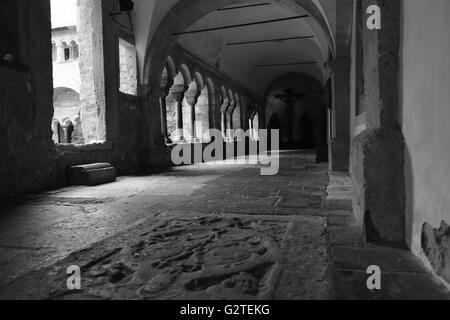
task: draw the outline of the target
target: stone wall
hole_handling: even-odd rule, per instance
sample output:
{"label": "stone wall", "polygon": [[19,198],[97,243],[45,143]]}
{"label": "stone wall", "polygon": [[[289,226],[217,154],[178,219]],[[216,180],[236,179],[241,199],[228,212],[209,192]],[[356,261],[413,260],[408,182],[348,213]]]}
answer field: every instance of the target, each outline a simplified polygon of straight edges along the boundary
{"label": "stone wall", "polygon": [[131,95],[137,95],[137,71],[136,50],[133,45],[119,38],[119,46],[120,80],[120,92]]}
{"label": "stone wall", "polygon": [[[54,88],[64,87],[65,88],[69,88],[79,93],[80,91],[80,76],[78,59],[72,59],[65,61],[57,55],[56,59],[53,62],[53,80]],[[67,30],[53,30],[52,35],[52,41],[56,46],[56,47],[60,46],[62,42],[66,42],[70,46],[70,42],[74,40],[78,42],[77,32],[75,28],[72,28]]]}
{"label": "stone wall", "polygon": [[404,18],[402,22],[402,56],[403,60],[402,77],[402,112],[401,117],[402,129],[406,142],[405,157],[406,205],[407,243],[418,256],[424,254],[436,271],[450,283],[450,159],[450,92],[449,88],[450,78],[450,26],[448,18],[450,14],[450,2],[446,0],[409,0],[403,2]]}
{"label": "stone wall", "polygon": [[111,162],[118,170],[119,174],[133,173],[139,170],[159,168],[169,165],[167,153],[163,147],[150,141],[149,134],[153,119],[149,118],[146,109],[148,105],[145,99],[120,94],[118,35],[125,32],[110,19],[109,13],[114,11],[113,2],[94,0],[99,5],[96,10],[103,19],[102,38],[95,42],[107,53],[101,63],[96,59],[96,67],[103,70],[109,76],[104,78],[103,99],[104,109],[94,107],[96,114],[100,109],[100,117],[104,117],[109,130],[102,129],[107,142],[83,146],[56,146],[52,139],[53,95],[50,0],[36,1],[18,0],[9,4],[17,6],[19,21],[19,30],[17,34],[20,50],[18,62],[10,65],[0,65],[0,150],[0,196],[7,196],[27,192],[32,192],[67,185],[67,170],[68,166],[96,162]]}
{"label": "stone wall", "polygon": [[364,227],[367,241],[399,246],[405,246],[405,216],[404,159],[404,143],[399,121],[400,98],[399,93],[400,66],[399,53],[401,0],[379,0],[375,1],[361,0],[362,4],[361,9],[356,14],[366,16],[365,12],[369,5],[377,4],[382,9],[382,30],[370,30],[364,27],[361,33],[361,49],[365,60],[361,70],[355,70],[361,73],[365,85],[362,91],[356,93],[359,97],[359,110],[365,109],[365,118],[367,129],[352,140],[351,153],[351,171],[353,180],[354,202],[355,215]]}

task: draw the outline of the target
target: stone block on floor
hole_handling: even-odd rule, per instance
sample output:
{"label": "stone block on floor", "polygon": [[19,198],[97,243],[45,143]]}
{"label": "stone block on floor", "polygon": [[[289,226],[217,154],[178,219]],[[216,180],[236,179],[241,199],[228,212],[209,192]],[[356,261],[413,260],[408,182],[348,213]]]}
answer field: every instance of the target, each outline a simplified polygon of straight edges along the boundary
{"label": "stone block on floor", "polygon": [[69,185],[75,185],[94,186],[116,181],[116,170],[111,164],[107,163],[97,163],[93,164],[74,166],[69,168]]}

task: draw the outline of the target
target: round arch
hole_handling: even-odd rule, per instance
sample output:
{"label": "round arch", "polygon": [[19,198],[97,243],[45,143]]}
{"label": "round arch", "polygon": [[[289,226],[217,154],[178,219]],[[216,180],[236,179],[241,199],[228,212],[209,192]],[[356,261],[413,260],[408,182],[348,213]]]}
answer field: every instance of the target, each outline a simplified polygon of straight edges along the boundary
{"label": "round arch", "polygon": [[[176,42],[176,38],[172,34],[191,25],[207,14],[224,6],[235,5],[246,2],[246,0],[200,0],[196,1],[190,0],[180,0],[163,19],[154,36],[148,39],[144,63],[143,78],[143,84],[148,86],[148,90],[151,90],[159,84],[166,57],[170,54],[170,51]],[[319,7],[315,1],[309,0],[267,0],[273,3],[289,8],[297,12],[306,12],[311,18],[311,23],[312,27],[322,34],[327,41],[330,49],[330,56],[335,56],[335,40],[327,19],[324,14],[323,10]]]}

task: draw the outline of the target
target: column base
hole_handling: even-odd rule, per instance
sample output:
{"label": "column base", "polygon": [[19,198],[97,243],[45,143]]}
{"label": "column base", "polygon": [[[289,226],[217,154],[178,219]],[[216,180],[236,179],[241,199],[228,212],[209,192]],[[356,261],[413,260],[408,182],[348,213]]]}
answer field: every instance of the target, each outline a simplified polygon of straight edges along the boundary
{"label": "column base", "polygon": [[349,172],[350,143],[350,138],[345,139],[343,138],[336,138],[331,140],[329,144],[329,171],[334,171]]}
{"label": "column base", "polygon": [[404,140],[400,128],[380,128],[369,130],[355,138],[352,142],[351,151],[351,171],[354,195],[354,210],[355,216],[362,225],[368,242],[403,247],[405,243],[405,193],[404,170]]}

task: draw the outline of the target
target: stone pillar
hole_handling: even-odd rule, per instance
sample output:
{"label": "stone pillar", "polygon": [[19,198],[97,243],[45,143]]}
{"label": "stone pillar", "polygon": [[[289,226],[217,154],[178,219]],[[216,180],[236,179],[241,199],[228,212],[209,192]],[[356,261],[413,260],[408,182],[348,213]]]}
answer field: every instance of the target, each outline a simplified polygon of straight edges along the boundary
{"label": "stone pillar", "polygon": [[229,107],[230,104],[228,99],[227,97],[223,97],[222,100],[222,104],[220,109],[221,115],[221,129],[223,138],[226,139],[227,135],[227,111]]}
{"label": "stone pillar", "polygon": [[65,61],[64,54],[64,48],[61,44],[57,46],[57,54],[56,61],[59,62]]}
{"label": "stone pillar", "polygon": [[366,16],[365,11],[369,5],[377,4],[382,10],[382,30],[370,30],[364,27],[362,31],[361,39],[362,51],[364,59],[362,74],[364,85],[364,91],[360,96],[361,110],[365,110],[367,130],[353,139],[351,154],[351,173],[353,178],[354,192],[354,210],[356,216],[362,224],[368,241],[401,246],[405,244],[405,202],[404,167],[404,141],[399,122],[400,98],[400,45],[401,1],[387,0],[378,0],[374,1],[362,0],[362,12],[357,12],[358,15]]}
{"label": "stone pillar", "polygon": [[350,139],[350,119],[351,101],[350,97],[351,91],[351,62],[352,52],[351,47],[352,45],[351,38],[353,27],[353,12],[354,0],[340,0],[336,2],[336,15],[337,19],[336,28],[336,57],[334,61],[330,61],[329,66],[332,72],[332,84],[333,104],[331,112],[331,123],[333,128],[331,139],[329,142],[329,166],[332,171],[349,171]]}
{"label": "stone pillar", "polygon": [[260,114],[258,113],[257,112],[253,118],[253,135],[255,140],[259,140],[260,121]]}
{"label": "stone pillar", "polygon": [[196,132],[196,105],[201,94],[201,93],[201,90],[191,91],[185,93],[186,101],[189,106],[190,106],[190,110],[189,133],[188,141],[191,142],[198,142],[198,140]]}
{"label": "stone pillar", "polygon": [[106,118],[105,75],[104,50],[103,45],[104,41],[103,36],[103,20],[102,1],[92,0],[78,0],[78,18],[79,60],[81,84],[80,89],[80,96],[82,127],[83,134],[86,144],[104,142],[106,139]]}
{"label": "stone pillar", "polygon": [[182,91],[172,91],[171,94],[176,103],[176,128],[175,139],[174,137],[175,142],[180,142],[184,141],[183,128],[183,105],[182,105],[184,98],[184,90]]}
{"label": "stone pillar", "polygon": [[71,121],[69,120],[65,120],[61,127],[63,131],[63,139],[62,143],[70,144],[72,141],[72,135],[74,128],[74,127]]}
{"label": "stone pillar", "polygon": [[250,139],[253,140],[254,140],[254,134],[253,121],[250,117],[248,120],[249,127],[248,131],[249,129]]}
{"label": "stone pillar", "polygon": [[227,140],[229,141],[233,141],[233,130],[234,132],[233,125],[233,113],[235,109],[236,106],[235,101],[231,100],[230,99],[230,103],[228,109],[226,113],[226,124],[227,122],[226,132]]}
{"label": "stone pillar", "polygon": [[57,119],[53,119],[52,122],[51,129],[52,127],[52,134],[53,132],[52,138],[55,143],[59,143],[61,142],[60,135],[60,127],[61,127],[60,123]]}
{"label": "stone pillar", "polygon": [[168,134],[167,119],[167,97],[173,84],[173,80],[172,79],[168,79],[165,88],[161,88],[161,90],[159,96],[160,108],[161,116],[160,114],[161,120],[161,129],[163,138],[166,144],[171,144],[172,142]]}
{"label": "stone pillar", "polygon": [[333,74],[332,78],[334,84],[333,88],[334,104],[332,110],[332,125],[333,127],[331,140],[329,144],[329,169],[332,171],[349,171],[350,141],[350,82],[351,60],[342,58],[332,61],[330,64]]}

